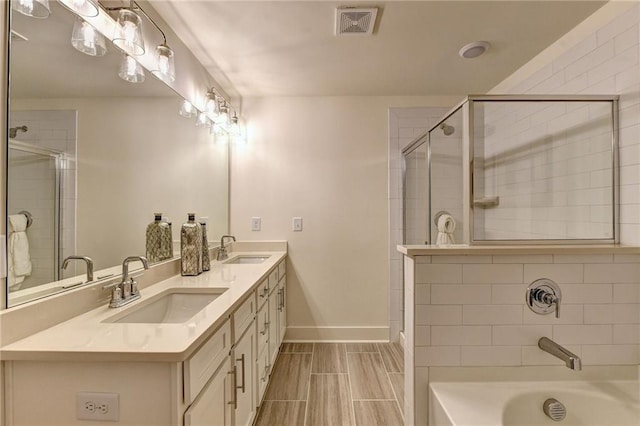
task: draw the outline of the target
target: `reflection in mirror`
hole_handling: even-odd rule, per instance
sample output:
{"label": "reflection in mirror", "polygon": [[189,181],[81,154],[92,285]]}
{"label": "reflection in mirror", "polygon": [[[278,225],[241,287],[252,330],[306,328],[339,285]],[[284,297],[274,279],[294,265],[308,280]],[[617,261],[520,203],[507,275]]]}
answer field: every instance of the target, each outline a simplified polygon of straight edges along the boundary
{"label": "reflection in mirror", "polygon": [[[51,2],[51,15],[46,19],[33,19],[14,12],[11,18],[9,124],[7,182],[9,247],[13,254],[8,260],[12,276],[8,280],[8,307],[86,283],[88,262],[72,261],[62,270],[63,260],[70,256],[86,256],[92,260],[95,280],[121,272],[120,264],[127,255],[145,255],[145,230],[158,211],[171,222],[174,245],[179,239],[179,230],[189,210],[208,218],[208,234],[213,241],[228,230],[228,151],[226,146],[215,142],[208,130],[195,126],[195,120],[179,116],[182,99],[160,81],[149,75],[143,83],[131,84],[118,77],[122,54],[109,42],[105,56],[89,56],[78,51],[70,44],[75,15],[55,2]],[[25,211],[32,217],[28,227]]]}

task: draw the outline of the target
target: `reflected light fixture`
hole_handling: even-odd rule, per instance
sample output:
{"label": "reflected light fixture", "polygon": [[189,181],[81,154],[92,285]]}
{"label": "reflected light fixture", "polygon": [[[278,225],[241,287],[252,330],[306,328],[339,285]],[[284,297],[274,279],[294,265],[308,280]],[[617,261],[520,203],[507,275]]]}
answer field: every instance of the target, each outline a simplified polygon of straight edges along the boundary
{"label": "reflected light fixture", "polygon": [[61,4],[73,12],[81,16],[88,17],[96,17],[99,13],[99,8],[96,0],[58,0]]}
{"label": "reflected light fixture", "polygon": [[12,9],[24,15],[36,18],[47,18],[50,14],[50,8],[48,0],[15,0],[11,2],[12,6]]}
{"label": "reflected light fixture", "polygon": [[215,119],[219,114],[219,106],[215,92],[211,88],[207,93],[205,97],[205,110],[209,116]]}
{"label": "reflected light fixture", "polygon": [[156,59],[156,68],[151,71],[154,76],[166,82],[171,82],[175,81],[175,70],[174,51],[167,45],[165,39],[165,43],[161,44],[156,47],[155,57]]}
{"label": "reflected light fixture", "polygon": [[141,29],[141,17],[132,10],[124,8],[119,10],[114,36],[112,42],[115,45],[130,55],[137,56],[143,55],[145,52],[145,47]]}
{"label": "reflected light fixture", "polygon": [[235,112],[234,113],[233,117],[231,117],[228,131],[231,136],[233,137],[237,137],[241,135],[241,131],[237,116]]}
{"label": "reflected light fixture", "polygon": [[214,122],[224,127],[226,127],[229,123],[229,118],[228,109],[229,109],[226,103],[227,102],[223,100],[219,107],[219,113],[215,119],[214,118]]}
{"label": "reflected light fixture", "polygon": [[105,39],[103,35],[94,29],[94,27],[78,16],[75,21],[72,33],[71,43],[74,48],[81,52],[91,56],[103,56],[107,51]]}
{"label": "reflected light fixture", "polygon": [[145,80],[145,76],[144,71],[141,65],[133,58],[127,54],[123,54],[123,56],[120,67],[119,74],[118,72],[119,77],[128,82],[135,83],[140,83]]}
{"label": "reflected light fixture", "polygon": [[179,114],[183,117],[188,118],[192,118],[196,111],[192,104],[188,101],[184,100],[181,106]]}
{"label": "reflected light fixture", "polygon": [[201,127],[209,128],[213,125],[211,121],[208,117],[206,113],[207,112],[199,112],[196,123],[196,126]]}

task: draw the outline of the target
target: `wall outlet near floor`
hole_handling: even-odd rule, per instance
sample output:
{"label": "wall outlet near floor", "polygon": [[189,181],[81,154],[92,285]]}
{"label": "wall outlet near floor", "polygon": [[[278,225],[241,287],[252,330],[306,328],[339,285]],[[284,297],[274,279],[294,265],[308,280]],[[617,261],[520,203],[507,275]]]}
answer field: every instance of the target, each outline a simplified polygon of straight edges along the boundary
{"label": "wall outlet near floor", "polygon": [[294,217],[292,223],[292,230],[295,232],[301,232],[303,229],[303,221],[302,217]]}
{"label": "wall outlet near floor", "polygon": [[112,421],[116,422],[119,421],[119,394],[115,393],[83,392],[76,393],[76,416],[78,420]]}
{"label": "wall outlet near floor", "polygon": [[251,230],[254,231],[260,231],[261,229],[261,218],[259,217],[252,217],[251,220]]}

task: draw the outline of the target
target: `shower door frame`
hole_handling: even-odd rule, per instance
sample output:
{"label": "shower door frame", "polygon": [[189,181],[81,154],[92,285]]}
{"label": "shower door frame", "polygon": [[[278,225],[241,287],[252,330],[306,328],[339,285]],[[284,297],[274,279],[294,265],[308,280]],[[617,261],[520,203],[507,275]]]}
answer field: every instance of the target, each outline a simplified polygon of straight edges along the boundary
{"label": "shower door frame", "polygon": [[[54,198],[55,202],[54,209],[54,254],[53,256],[55,264],[54,271],[54,281],[58,281],[62,275],[61,264],[61,215],[61,200],[63,180],[63,176],[62,172],[65,159],[65,154],[62,152],[11,139],[7,148],[7,164],[9,164],[9,150],[14,149],[23,152],[47,157],[55,161],[55,167]],[[6,204],[7,221],[8,223],[9,207],[9,194],[7,190]],[[7,168],[7,189],[9,187],[8,182],[10,177],[9,166]],[[8,306],[8,291],[5,302]],[[8,238],[6,241],[7,246],[6,249],[8,254]],[[7,223],[7,229],[9,228]]]}

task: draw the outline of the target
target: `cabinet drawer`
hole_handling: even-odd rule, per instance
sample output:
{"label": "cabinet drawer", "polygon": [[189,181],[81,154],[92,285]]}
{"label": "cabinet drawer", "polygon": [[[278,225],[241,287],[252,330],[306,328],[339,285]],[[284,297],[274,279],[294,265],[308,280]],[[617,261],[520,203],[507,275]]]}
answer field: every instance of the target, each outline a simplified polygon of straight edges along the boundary
{"label": "cabinet drawer", "polygon": [[282,260],[278,266],[278,280],[282,280],[286,273],[286,260]]}
{"label": "cabinet drawer", "polygon": [[230,326],[229,321],[226,321],[222,327],[202,345],[192,357],[184,362],[183,368],[184,380],[184,394],[185,404],[190,404],[198,394],[224,360],[228,357],[231,345]]}
{"label": "cabinet drawer", "polygon": [[259,309],[257,316],[257,352],[259,353],[268,345],[269,335],[269,312],[268,305],[266,304]]}
{"label": "cabinet drawer", "polygon": [[269,293],[273,292],[277,287],[278,281],[278,267],[277,267],[272,271],[270,273],[268,278],[269,286],[268,284],[269,289]]}
{"label": "cabinet drawer", "polygon": [[261,353],[259,350],[259,354],[257,362],[258,388],[258,396],[257,400],[259,404],[262,400],[269,380],[270,373],[269,352],[266,348]]}
{"label": "cabinet drawer", "polygon": [[262,306],[264,302],[266,302],[267,299],[269,294],[269,280],[265,278],[258,286],[256,291],[257,295],[258,304],[258,308]]}
{"label": "cabinet drawer", "polygon": [[251,324],[256,314],[256,304],[255,297],[252,292],[250,296],[237,310],[234,311],[233,316],[234,338],[237,341]]}

